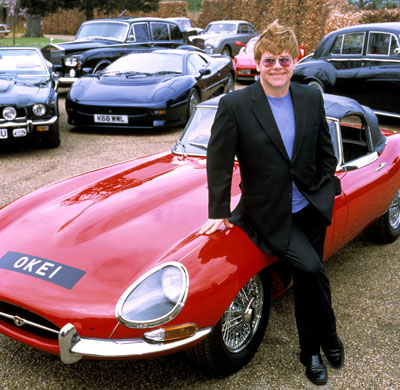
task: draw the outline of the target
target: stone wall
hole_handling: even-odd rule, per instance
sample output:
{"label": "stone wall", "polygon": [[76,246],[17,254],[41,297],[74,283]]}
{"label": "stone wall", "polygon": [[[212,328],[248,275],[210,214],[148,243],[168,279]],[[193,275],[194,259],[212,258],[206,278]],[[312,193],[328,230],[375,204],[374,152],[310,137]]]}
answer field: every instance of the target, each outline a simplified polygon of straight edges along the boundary
{"label": "stone wall", "polygon": [[[192,19],[194,26],[205,27],[209,22],[224,19],[237,19],[250,21],[260,33],[268,24],[277,19],[283,24],[287,24],[293,27],[298,38],[299,44],[305,46],[307,54],[313,51],[322,37],[328,33],[339,28],[351,25],[375,22],[394,21],[400,21],[400,9],[385,9],[370,11],[359,11],[352,7],[344,0],[203,0],[201,11],[197,19]],[[47,16],[43,21],[43,34],[58,34],[75,35],[85,18],[83,13],[75,11],[64,11]],[[179,16],[190,17],[186,1],[172,1],[170,2],[160,2],[159,10],[151,13],[138,12],[134,13],[127,12],[124,16],[147,16],[166,17]],[[117,17],[118,13],[107,15],[95,11],[95,18],[110,17]]]}

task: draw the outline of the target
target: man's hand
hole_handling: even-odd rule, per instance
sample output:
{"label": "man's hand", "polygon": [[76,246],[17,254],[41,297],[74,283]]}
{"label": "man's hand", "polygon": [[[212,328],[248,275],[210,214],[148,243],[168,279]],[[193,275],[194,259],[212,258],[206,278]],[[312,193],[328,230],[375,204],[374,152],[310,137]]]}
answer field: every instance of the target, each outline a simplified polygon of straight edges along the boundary
{"label": "man's hand", "polygon": [[200,234],[204,234],[209,235],[213,233],[219,228],[222,223],[228,228],[232,228],[233,224],[229,222],[228,218],[223,218],[225,219],[208,219],[208,220],[199,231]]}

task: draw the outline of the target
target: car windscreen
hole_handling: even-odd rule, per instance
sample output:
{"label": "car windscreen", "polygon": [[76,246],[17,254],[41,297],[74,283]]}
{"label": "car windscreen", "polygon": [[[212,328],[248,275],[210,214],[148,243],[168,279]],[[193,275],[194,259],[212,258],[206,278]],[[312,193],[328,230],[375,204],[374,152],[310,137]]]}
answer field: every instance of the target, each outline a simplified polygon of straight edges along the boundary
{"label": "car windscreen", "polygon": [[209,141],[211,128],[217,111],[217,107],[208,107],[197,107],[186,126],[182,135],[173,149],[173,152],[179,154],[186,154],[206,156],[207,147]]}
{"label": "car windscreen", "polygon": [[208,25],[205,31],[205,33],[236,33],[236,24],[230,23],[214,23]]}
{"label": "car windscreen", "polygon": [[183,64],[183,56],[178,54],[170,53],[135,53],[120,58],[108,66],[103,73],[104,75],[117,73],[118,72],[134,72],[143,73],[147,75],[152,75],[156,74],[160,75],[165,74],[182,74]]}
{"label": "car windscreen", "polygon": [[82,39],[97,38],[102,38],[113,39],[123,41],[126,37],[129,26],[125,23],[111,22],[96,22],[82,25],[75,39],[78,40]]}
{"label": "car windscreen", "polygon": [[36,50],[28,49],[0,49],[0,75],[27,76],[33,75],[34,76],[48,76],[49,71],[38,52]]}

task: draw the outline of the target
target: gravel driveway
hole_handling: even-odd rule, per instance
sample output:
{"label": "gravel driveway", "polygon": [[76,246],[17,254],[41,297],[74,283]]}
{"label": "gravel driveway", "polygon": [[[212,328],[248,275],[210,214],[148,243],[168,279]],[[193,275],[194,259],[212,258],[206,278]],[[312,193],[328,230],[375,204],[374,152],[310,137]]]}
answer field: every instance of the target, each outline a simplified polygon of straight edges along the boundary
{"label": "gravel driveway", "polygon": [[[318,388],[307,381],[303,373],[304,367],[298,362],[298,350],[291,290],[273,303],[269,327],[262,345],[253,360],[241,371],[227,378],[208,378],[191,366],[182,355],[139,361],[99,361],[83,360],[72,366],[63,365],[58,358],[35,350],[0,335],[0,390],[31,389],[61,390],[80,389],[108,390],[115,389],[205,389],[254,389],[293,390]],[[346,350],[345,368],[337,371],[328,367],[329,383],[319,389],[400,390],[400,303],[400,240],[393,244],[385,246],[370,244],[362,234],[327,262],[326,269],[330,279],[339,332],[344,342]],[[170,149],[182,129],[175,129],[155,132],[79,132],[67,125],[63,107],[65,98],[61,93],[61,146],[54,150],[44,150],[30,145],[18,147],[13,150],[0,150],[0,207],[21,195],[63,178],[109,164],[160,151]],[[398,124],[390,123],[386,126],[400,130]]]}

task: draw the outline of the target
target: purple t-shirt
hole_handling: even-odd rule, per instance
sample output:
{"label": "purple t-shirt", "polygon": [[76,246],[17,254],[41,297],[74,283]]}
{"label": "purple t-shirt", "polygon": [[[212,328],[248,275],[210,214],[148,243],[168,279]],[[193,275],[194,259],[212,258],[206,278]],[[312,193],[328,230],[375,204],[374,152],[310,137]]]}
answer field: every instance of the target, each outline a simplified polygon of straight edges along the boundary
{"label": "purple t-shirt", "polygon": [[[289,91],[284,97],[271,97],[267,95],[267,98],[269,103],[279,130],[288,155],[291,160],[292,156],[295,136],[295,124],[293,104]],[[292,213],[298,212],[302,209],[309,203],[301,193],[293,181],[292,184]]]}

